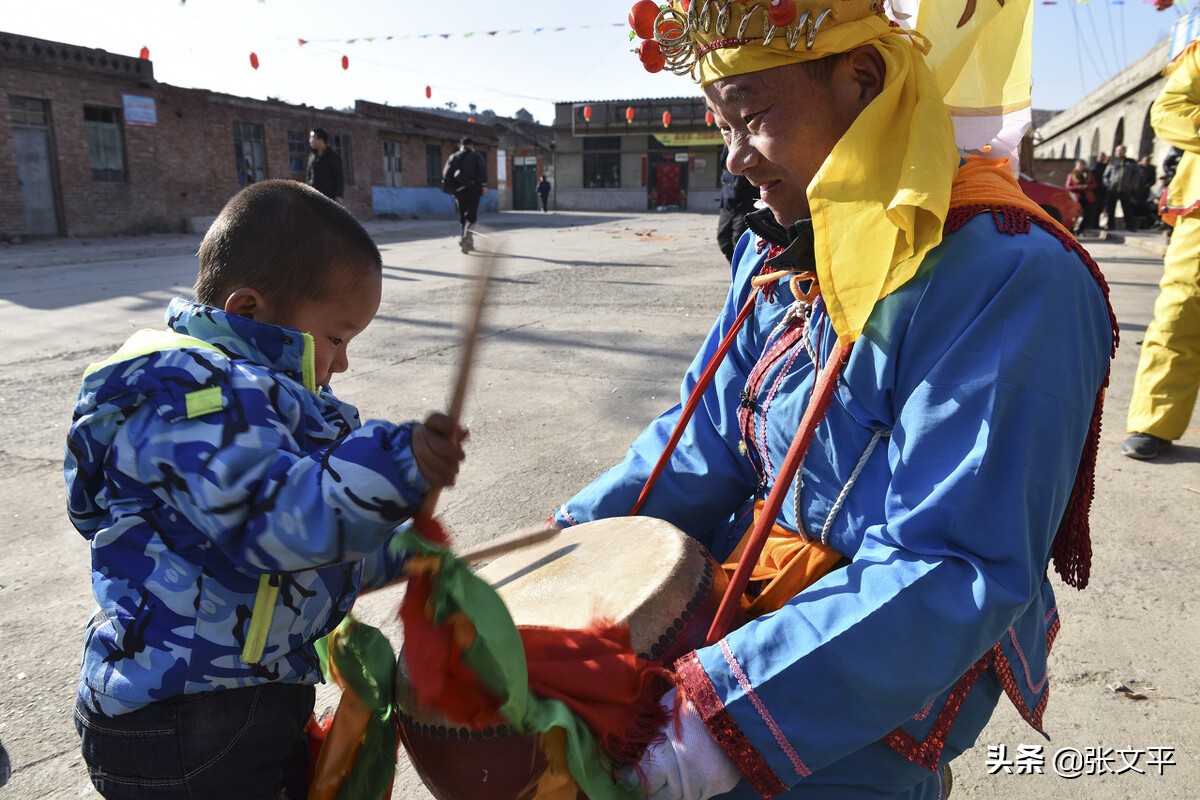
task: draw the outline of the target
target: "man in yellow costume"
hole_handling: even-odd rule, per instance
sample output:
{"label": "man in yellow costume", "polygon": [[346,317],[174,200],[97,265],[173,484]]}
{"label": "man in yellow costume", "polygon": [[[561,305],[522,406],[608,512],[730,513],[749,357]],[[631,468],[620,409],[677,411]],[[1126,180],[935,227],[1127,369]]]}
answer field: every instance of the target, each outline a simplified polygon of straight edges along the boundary
{"label": "man in yellow costume", "polygon": [[1121,449],[1127,457],[1152,460],[1184,434],[1191,418],[1200,385],[1200,132],[1200,42],[1192,42],[1166,67],[1167,83],[1151,108],[1151,124],[1159,137],[1184,151],[1175,176],[1169,186],[1164,217],[1174,219],[1174,229],[1167,252],[1152,321],[1145,334],[1127,419],[1128,436]]}
{"label": "man in yellow costume", "polygon": [[[626,779],[653,800],[770,797],[933,800],[949,793],[949,761],[974,743],[1002,696],[1039,732],[1048,692],[1046,655],[1060,625],[1048,568],[1079,589],[1087,583],[1090,553],[1087,525],[1101,402],[1116,334],[1101,275],[1073,237],[1020,192],[1003,148],[1016,146],[1029,111],[1029,0],[906,3],[889,19],[880,0],[679,0],[660,11],[639,2],[632,15],[643,64],[697,79],[730,150],[727,167],[759,188],[764,205],[734,250],[734,275],[724,307],[683,380],[681,403],[651,422],[618,463],[562,505],[553,516],[562,527],[631,512],[666,519],[706,545],[719,562],[735,562],[747,530],[774,530],[752,572],[758,587],[748,621],[675,662],[676,687],[663,702],[681,710]],[[804,539],[835,551],[841,563],[803,589],[790,578]],[[675,448],[666,446],[685,409],[694,411]],[[1014,93],[963,99],[973,89],[1009,89]],[[1001,74],[968,76],[973,64]]]}

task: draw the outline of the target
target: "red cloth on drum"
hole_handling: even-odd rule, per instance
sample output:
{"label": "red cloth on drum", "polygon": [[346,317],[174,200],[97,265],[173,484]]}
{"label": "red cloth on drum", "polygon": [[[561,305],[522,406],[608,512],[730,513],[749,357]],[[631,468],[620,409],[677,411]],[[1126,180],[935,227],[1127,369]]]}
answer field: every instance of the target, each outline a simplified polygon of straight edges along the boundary
{"label": "red cloth on drum", "polygon": [[631,650],[629,625],[598,622],[587,631],[544,627],[517,627],[525,648],[531,691],[541,697],[560,700],[585,721],[606,753],[620,764],[637,763],[645,749],[665,724],[668,717],[658,702],[674,682],[667,668],[636,656]]}
{"label": "red cloth on drum", "polygon": [[432,596],[434,576],[424,572],[410,574],[407,589],[398,613],[405,631],[404,653],[419,703],[424,707],[437,709],[448,718],[473,729],[479,730],[504,722],[498,712],[501,702],[488,689],[476,673],[463,662],[462,653],[472,642],[462,640],[474,632],[472,627],[469,631],[460,623],[471,624],[464,615],[458,614],[460,625],[436,625],[426,611]]}

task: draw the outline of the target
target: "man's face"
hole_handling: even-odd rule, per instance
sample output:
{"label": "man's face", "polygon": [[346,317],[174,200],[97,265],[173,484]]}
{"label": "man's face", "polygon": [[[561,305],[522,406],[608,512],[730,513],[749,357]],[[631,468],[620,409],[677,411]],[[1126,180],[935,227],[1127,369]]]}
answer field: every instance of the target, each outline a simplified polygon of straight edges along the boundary
{"label": "man's face", "polygon": [[1114,157],[1119,158],[1124,158],[1126,153],[1126,149],[1122,144],[1114,149]]}
{"label": "man's face", "polygon": [[325,149],[326,143],[314,133],[310,131],[309,140],[310,148],[317,152],[319,154]]}
{"label": "man's face", "polygon": [[858,96],[860,87],[848,78],[843,58],[835,68],[833,77],[827,82],[812,79],[801,64],[784,66],[715,81],[704,89],[709,106],[729,148],[727,167],[734,175],[743,175],[760,190],[760,196],[781,225],[787,226],[810,215],[806,189],[826,158],[865,105]]}

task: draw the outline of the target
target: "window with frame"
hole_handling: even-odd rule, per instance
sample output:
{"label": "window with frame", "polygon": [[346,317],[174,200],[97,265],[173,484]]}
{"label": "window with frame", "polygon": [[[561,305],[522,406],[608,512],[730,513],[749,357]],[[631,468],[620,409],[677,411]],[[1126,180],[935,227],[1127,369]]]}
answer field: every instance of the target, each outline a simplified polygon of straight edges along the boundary
{"label": "window with frame", "polygon": [[14,125],[37,127],[49,127],[49,118],[48,101],[39,99],[17,96],[9,96],[10,119]]}
{"label": "window with frame", "polygon": [[583,170],[583,187],[588,188],[620,188],[620,155],[621,136],[611,137],[589,137],[584,139]]}
{"label": "window with frame", "polygon": [[304,131],[290,130],[286,133],[288,138],[289,170],[292,179],[302,182],[306,182],[308,161],[311,151],[308,142],[308,133]]}
{"label": "window with frame", "polygon": [[341,135],[333,134],[331,144],[340,156],[343,168],[344,183],[348,186],[354,184],[353,161],[351,151],[351,141],[349,135]]}
{"label": "window with frame", "polygon": [[402,186],[402,165],[401,142],[393,140],[383,139],[382,143],[383,165],[383,186],[398,187]]}
{"label": "window with frame", "polygon": [[235,160],[239,185],[246,185],[266,179],[267,175],[263,126],[259,124],[233,122]]}
{"label": "window with frame", "polygon": [[442,149],[440,144],[426,144],[425,150],[425,154],[427,178],[427,185],[430,187],[440,187],[442,180],[442,173],[444,166],[442,159]]}
{"label": "window with frame", "polygon": [[93,182],[123,182],[126,178],[122,127],[119,109],[84,106],[85,134]]}

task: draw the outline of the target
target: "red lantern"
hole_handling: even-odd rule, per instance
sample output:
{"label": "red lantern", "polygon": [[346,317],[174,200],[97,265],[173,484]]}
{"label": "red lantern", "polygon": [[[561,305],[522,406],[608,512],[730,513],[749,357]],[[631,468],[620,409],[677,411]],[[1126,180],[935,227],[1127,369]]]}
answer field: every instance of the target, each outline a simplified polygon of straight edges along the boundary
{"label": "red lantern", "polygon": [[592,117],[592,107],[589,105],[585,105],[583,108],[583,117],[586,123],[587,121],[589,124]]}
{"label": "red lantern", "polygon": [[348,70],[349,65],[349,61],[348,56],[343,55],[341,59],[341,65],[344,70]]}
{"label": "red lantern", "polygon": [[425,88],[425,95],[427,99],[431,99],[431,86],[427,85]]}
{"label": "red lantern", "polygon": [[634,119],[635,113],[633,106],[630,106],[626,108],[625,116],[627,124],[631,123]]}
{"label": "red lantern", "polygon": [[476,118],[472,116],[468,118],[467,122],[473,124],[476,122]]}
{"label": "red lantern", "polygon": [[662,115],[662,119],[663,127],[668,128],[670,124],[671,120],[671,113],[668,111],[664,111]]}
{"label": "red lantern", "polygon": [[714,115],[710,110],[706,110],[705,117],[706,126],[711,127],[714,123]]}
{"label": "red lantern", "polygon": [[251,52],[249,57],[250,63],[253,69],[257,70],[259,67],[259,60],[257,55],[255,52]]}
{"label": "red lantern", "polygon": [[150,52],[148,47],[143,46],[140,50],[139,57],[142,60],[149,60],[150,56]]}

